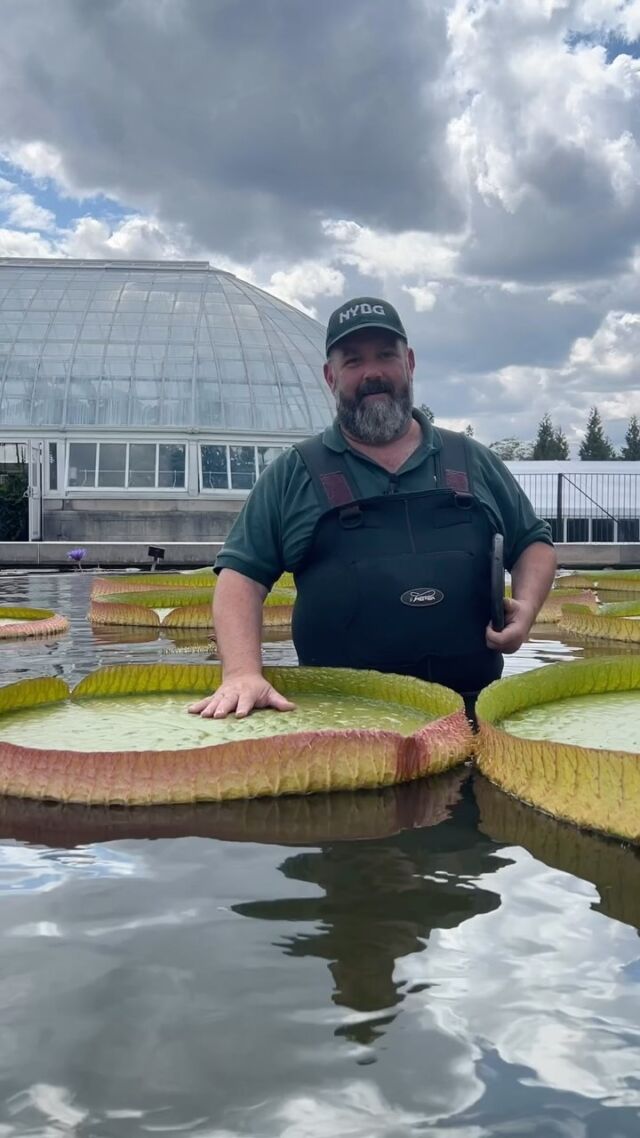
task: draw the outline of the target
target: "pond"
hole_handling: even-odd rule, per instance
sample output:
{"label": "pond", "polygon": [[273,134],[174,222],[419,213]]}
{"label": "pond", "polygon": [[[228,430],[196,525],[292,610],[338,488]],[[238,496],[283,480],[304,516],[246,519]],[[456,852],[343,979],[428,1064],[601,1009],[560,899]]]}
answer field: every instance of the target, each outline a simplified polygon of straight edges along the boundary
{"label": "pond", "polygon": [[[116,1138],[153,1134],[230,1138],[400,1138],[424,1133],[459,1138],[636,1138],[640,1130],[640,854],[613,841],[575,831],[516,803],[464,769],[438,780],[380,792],[202,806],[109,811],[0,800],[0,1002],[0,1136]],[[98,665],[127,661],[204,661],[209,650],[206,639],[90,626],[86,620],[90,573],[0,576],[0,602],[52,608],[72,618],[71,634],[53,640],[0,643],[1,683],[51,673],[73,684]],[[585,645],[543,629],[507,663],[507,673],[581,655],[629,652],[627,645]],[[264,646],[269,663],[294,663],[291,642],[272,640]]]}

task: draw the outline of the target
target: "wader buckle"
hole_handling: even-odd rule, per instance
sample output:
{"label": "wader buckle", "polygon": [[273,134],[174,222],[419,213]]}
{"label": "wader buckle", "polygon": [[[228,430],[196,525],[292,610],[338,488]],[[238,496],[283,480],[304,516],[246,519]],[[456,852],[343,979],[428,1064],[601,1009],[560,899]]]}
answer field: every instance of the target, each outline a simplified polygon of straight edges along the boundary
{"label": "wader buckle", "polygon": [[362,523],[363,515],[362,511],[358,505],[352,505],[341,509],[338,516],[341,527],[345,529],[354,529],[359,527]]}
{"label": "wader buckle", "polygon": [[464,510],[470,510],[473,504],[473,495],[468,492],[456,492],[454,496],[454,503],[457,508]]}

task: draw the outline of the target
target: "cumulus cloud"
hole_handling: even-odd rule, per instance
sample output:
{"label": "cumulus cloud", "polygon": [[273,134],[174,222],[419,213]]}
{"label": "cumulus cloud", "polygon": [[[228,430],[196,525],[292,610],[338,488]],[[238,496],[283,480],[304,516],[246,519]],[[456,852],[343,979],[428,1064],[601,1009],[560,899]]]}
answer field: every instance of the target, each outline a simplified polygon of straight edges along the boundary
{"label": "cumulus cloud", "polygon": [[425,286],[410,286],[404,285],[402,290],[412,297],[416,311],[421,312],[431,311],[437,301],[437,285]]}
{"label": "cumulus cloud", "polygon": [[26,145],[40,144],[34,158],[42,172],[44,144],[49,157],[60,154],[57,172],[69,192],[103,192],[177,223],[188,215],[193,233],[200,242],[240,256],[256,256],[267,250],[311,253],[321,240],[321,216],[347,216],[375,226],[435,228],[460,224],[463,219],[438,158],[446,128],[447,106],[439,85],[446,35],[445,10],[406,0],[401,21],[386,0],[327,0],[321,5],[302,5],[296,0],[265,0],[253,8],[250,22],[243,4],[184,0],[171,5],[143,1],[89,5],[82,0],[59,0],[46,37],[42,36],[40,0],[9,0],[3,10],[3,40],[0,49],[0,132],[16,155],[27,161]]}
{"label": "cumulus cloud", "polygon": [[51,211],[40,206],[32,195],[21,191],[15,184],[8,180],[0,177],[0,215],[4,216],[7,224],[19,230],[49,230],[55,225],[55,216]]}
{"label": "cumulus cloud", "polygon": [[561,425],[574,448],[583,435],[590,406],[597,405],[613,442],[618,446],[622,443],[629,417],[640,414],[640,385],[638,381],[637,362],[640,350],[640,314],[610,311],[592,335],[577,337],[563,362],[557,367],[506,366],[483,379],[484,394],[467,389],[470,416],[477,422],[480,436],[486,440],[513,435],[526,439],[533,435],[532,428],[548,411],[556,425]]}
{"label": "cumulus cloud", "polygon": [[[553,409],[578,432],[588,403],[599,400],[613,414],[613,438],[636,401],[634,316],[640,311],[640,58],[640,0],[443,0],[437,6],[405,0],[402,21],[386,0],[301,5],[297,0],[262,0],[248,21],[240,0],[108,0],[103,4],[58,0],[45,37],[41,36],[41,0],[5,0],[0,48],[0,156],[15,165],[0,185],[1,255],[202,259],[230,270],[324,320],[340,296],[383,293],[399,306],[418,355],[417,392],[448,423],[476,417],[476,434],[487,442],[503,433],[532,437],[541,413]],[[54,197],[63,205],[56,225]]]}
{"label": "cumulus cloud", "polygon": [[342,272],[322,262],[305,261],[294,266],[288,271],[278,270],[271,275],[268,287],[270,292],[287,302],[298,306],[315,318],[318,314],[316,308],[301,303],[321,296],[338,297],[344,293],[345,278]]}
{"label": "cumulus cloud", "polygon": [[586,277],[595,272],[619,271],[627,266],[637,240],[640,217],[640,165],[638,103],[640,95],[640,61],[622,53],[609,62],[605,46],[579,37],[591,31],[633,26],[618,6],[567,0],[561,4],[530,0],[516,5],[485,0],[456,0],[449,19],[451,81],[464,107],[449,123],[448,141],[451,162],[466,193],[475,240],[467,244],[462,264],[468,272],[532,280],[556,281]]}

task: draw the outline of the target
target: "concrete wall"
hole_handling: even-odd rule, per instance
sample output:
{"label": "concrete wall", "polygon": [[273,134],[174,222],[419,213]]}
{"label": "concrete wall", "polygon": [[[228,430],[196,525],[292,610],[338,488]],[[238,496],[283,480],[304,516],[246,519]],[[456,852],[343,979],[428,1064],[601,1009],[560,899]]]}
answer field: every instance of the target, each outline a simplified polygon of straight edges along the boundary
{"label": "concrete wall", "polygon": [[[77,572],[67,556],[74,543],[66,542],[20,542],[0,543],[0,569],[22,568],[67,569]],[[135,542],[99,543],[81,542],[87,553],[82,565],[86,568],[132,568],[149,569],[152,562],[148,555],[148,543]],[[159,568],[164,569],[175,567],[199,568],[213,565],[222,542],[200,543],[171,543],[157,542],[165,551],[165,558],[159,562]]]}
{"label": "concrete wall", "polygon": [[[147,552],[148,543],[165,548],[165,559],[160,563],[162,568],[177,567],[198,567],[212,565],[223,541],[177,543],[164,540],[156,535],[156,540],[129,542],[107,542],[97,543],[84,540],[75,542],[87,550],[87,556],[83,564],[87,567],[121,567],[126,566],[148,568],[151,564]],[[640,568],[640,543],[626,544],[593,543],[589,544],[556,544],[560,568]],[[0,569],[23,568],[70,568],[67,553],[74,543],[70,541],[58,542],[14,542],[0,543]]]}
{"label": "concrete wall", "polygon": [[47,500],[43,502],[43,540],[49,542],[62,541],[84,546],[93,543],[145,542],[161,545],[174,542],[203,542],[220,541],[225,538],[242,505],[241,501],[227,502],[186,499],[84,499]]}

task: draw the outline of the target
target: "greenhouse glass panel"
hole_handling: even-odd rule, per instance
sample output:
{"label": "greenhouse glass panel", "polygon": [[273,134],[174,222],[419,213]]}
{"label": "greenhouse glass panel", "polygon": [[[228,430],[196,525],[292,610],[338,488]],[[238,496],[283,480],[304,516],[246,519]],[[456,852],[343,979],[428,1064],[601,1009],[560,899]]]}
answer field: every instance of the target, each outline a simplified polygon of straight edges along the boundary
{"label": "greenhouse glass panel", "polygon": [[640,519],[618,519],[618,541],[623,542],[636,542],[640,541]]}
{"label": "greenhouse glass panel", "polygon": [[101,442],[99,448],[98,487],[120,488],[125,486],[126,457],[126,443],[109,443]]}
{"label": "greenhouse glass panel", "polygon": [[160,421],[162,425],[171,427],[184,426],[188,426],[192,419],[191,410],[191,398],[177,399],[169,399],[164,397],[161,407],[161,416]]}
{"label": "greenhouse glass panel", "polygon": [[21,397],[17,397],[5,395],[0,402],[0,421],[14,424],[20,426],[26,426],[30,424],[30,401]]}
{"label": "greenhouse glass panel", "polygon": [[23,323],[18,332],[18,339],[25,340],[36,340],[40,341],[46,335],[48,324],[26,319]]}
{"label": "greenhouse glass panel", "polygon": [[71,341],[75,340],[79,330],[79,325],[68,323],[58,323],[53,323],[49,332],[49,338],[55,340],[60,340]]}
{"label": "greenhouse glass panel", "polygon": [[50,490],[58,490],[57,443],[53,442],[49,442],[48,447],[48,484]]}
{"label": "greenhouse glass panel", "polygon": [[251,489],[256,480],[255,455],[254,446],[229,446],[230,462],[231,484],[232,489]]}
{"label": "greenhouse glass panel", "polygon": [[207,445],[201,445],[202,489],[208,490],[213,489],[228,489],[227,448],[222,445]]}
{"label": "greenhouse glass panel", "polygon": [[197,412],[198,422],[201,427],[220,427],[222,424],[222,406],[219,393],[215,387],[210,391],[205,389],[198,392],[197,403]]}
{"label": "greenhouse glass panel", "polygon": [[261,474],[271,462],[275,460],[283,451],[284,448],[277,446],[257,446],[258,460],[258,474]]}
{"label": "greenhouse glass panel", "polygon": [[589,542],[589,518],[568,518],[566,524],[566,542]]}
{"label": "greenhouse glass panel", "polygon": [[272,403],[258,403],[254,404],[254,416],[256,428],[263,430],[283,430],[283,417],[280,402]]}
{"label": "greenhouse glass panel", "polygon": [[154,488],[156,483],[156,462],[157,448],[155,443],[131,443],[129,449],[129,461],[128,484],[129,488]]}
{"label": "greenhouse glass panel", "polygon": [[592,518],[592,531],[591,540],[594,542],[614,542],[614,520],[609,518]]}
{"label": "greenhouse glass panel", "polygon": [[97,443],[84,443],[70,442],[69,447],[69,460],[68,483],[69,487],[94,487],[95,483]]}
{"label": "greenhouse glass panel", "polygon": [[159,444],[158,476],[158,486],[164,488],[183,488],[185,484],[185,445]]}
{"label": "greenhouse glass panel", "polygon": [[252,404],[248,402],[233,402],[225,399],[224,404],[224,416],[226,425],[236,428],[241,428],[252,429],[254,426],[254,417]]}

